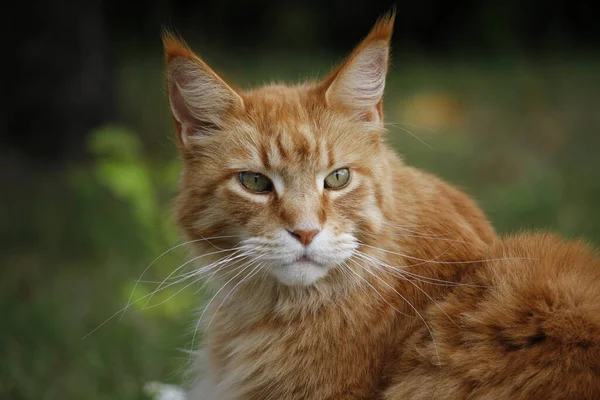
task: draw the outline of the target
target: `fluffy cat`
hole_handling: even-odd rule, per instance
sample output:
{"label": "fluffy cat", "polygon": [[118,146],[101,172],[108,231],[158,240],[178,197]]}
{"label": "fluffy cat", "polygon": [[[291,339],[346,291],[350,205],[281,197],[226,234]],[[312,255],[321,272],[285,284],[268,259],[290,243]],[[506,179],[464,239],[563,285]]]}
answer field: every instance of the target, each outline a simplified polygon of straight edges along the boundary
{"label": "fluffy cat", "polygon": [[164,37],[168,93],[183,164],[177,220],[197,252],[214,261],[197,270],[213,282],[216,293],[202,319],[207,369],[189,396],[194,399],[578,399],[600,398],[600,263],[594,252],[581,242],[568,242],[549,234],[525,234],[499,239],[478,206],[459,190],[433,176],[405,165],[385,143],[382,104],[394,15],[383,17],[349,57],[322,81],[291,86],[273,85],[242,91],[229,85],[181,41],[168,34]]}

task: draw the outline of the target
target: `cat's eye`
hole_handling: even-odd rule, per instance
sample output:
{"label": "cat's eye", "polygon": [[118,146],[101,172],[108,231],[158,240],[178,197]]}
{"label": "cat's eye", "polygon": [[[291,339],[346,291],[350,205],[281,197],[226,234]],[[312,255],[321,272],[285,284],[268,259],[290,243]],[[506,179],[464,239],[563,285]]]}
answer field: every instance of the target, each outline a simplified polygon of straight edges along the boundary
{"label": "cat's eye", "polygon": [[327,176],[324,181],[324,187],[328,189],[340,189],[346,186],[350,180],[350,170],[347,168],[340,168]]}
{"label": "cat's eye", "polygon": [[264,175],[256,172],[249,171],[245,171],[238,174],[238,179],[242,186],[251,192],[256,193],[268,193],[273,191],[273,185],[270,179]]}

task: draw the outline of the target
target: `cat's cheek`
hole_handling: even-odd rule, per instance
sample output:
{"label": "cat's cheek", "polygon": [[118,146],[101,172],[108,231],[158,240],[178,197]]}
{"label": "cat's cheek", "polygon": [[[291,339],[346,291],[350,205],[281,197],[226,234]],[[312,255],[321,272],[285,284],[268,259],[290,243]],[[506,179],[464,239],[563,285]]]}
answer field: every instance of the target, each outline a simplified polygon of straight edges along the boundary
{"label": "cat's cheek", "polygon": [[239,231],[235,234],[243,234],[244,237],[259,236],[263,236],[266,231],[266,227],[270,226],[271,222],[269,218],[269,209],[272,202],[272,196],[268,194],[258,194],[252,193],[242,187],[236,179],[232,179],[223,184],[216,192],[212,202],[219,205],[218,207],[221,211],[220,217],[230,226],[237,227]]}

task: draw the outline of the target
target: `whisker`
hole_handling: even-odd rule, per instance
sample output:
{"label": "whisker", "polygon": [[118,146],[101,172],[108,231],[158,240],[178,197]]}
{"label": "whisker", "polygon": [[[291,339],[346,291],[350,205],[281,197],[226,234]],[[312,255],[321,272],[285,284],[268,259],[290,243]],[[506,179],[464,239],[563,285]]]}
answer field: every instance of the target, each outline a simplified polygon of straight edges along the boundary
{"label": "whisker", "polygon": [[[221,302],[214,313],[209,322],[206,328],[207,331],[212,322],[220,309],[232,293],[234,293],[237,288],[243,283],[251,279],[265,263],[260,263],[254,267],[247,276],[243,277],[230,291]],[[252,263],[250,263],[246,269],[253,265],[255,261],[259,261],[259,259],[254,259]]]}
{"label": "whisker", "polygon": [[[351,275],[353,271],[350,270],[351,267],[347,265],[348,264],[344,261],[341,265],[341,272],[350,279],[354,281],[357,286],[362,288],[361,281],[357,279],[355,275]],[[363,289],[366,290],[366,288]]]}
{"label": "whisker", "polygon": [[427,277],[407,271],[405,268],[426,264],[426,262],[415,264],[408,266],[393,266],[386,263],[372,256],[356,250],[356,255],[365,259],[369,262],[369,260],[374,261],[388,268],[397,273],[410,276],[425,283],[442,286],[470,286],[479,287],[479,285],[474,284],[470,284],[458,282],[448,281],[440,279],[435,278]]}
{"label": "whisker", "polygon": [[387,125],[390,125],[400,129],[407,133],[408,133],[413,137],[426,146],[430,149],[436,151],[436,149],[431,146],[411,131],[408,129],[398,125],[399,124],[394,124],[390,123]]}
{"label": "whisker", "polygon": [[[377,237],[384,237],[388,236],[397,237],[407,237],[420,238],[438,241],[442,241],[454,243],[460,243],[469,245],[481,249],[485,248],[483,246],[470,242],[458,239],[454,239],[432,235],[409,233],[397,233],[399,232],[391,233],[376,233],[359,230],[355,230],[355,232],[360,233],[366,235]],[[405,230],[404,228],[394,226],[394,228]]]}
{"label": "whisker", "polygon": [[[193,274],[189,274],[182,277],[153,291],[153,292],[145,295],[134,301],[132,301],[132,297],[131,295],[126,305],[110,316],[100,324],[82,337],[82,340],[86,338],[95,332],[113,319],[120,314],[124,314],[132,305],[136,304],[141,301],[147,299],[146,305],[150,298],[160,291],[164,290],[172,286],[182,282],[195,275]],[[206,267],[209,267],[220,262],[224,261],[224,259],[221,259],[216,262]],[[166,282],[164,280],[160,283],[164,284]]]}
{"label": "whisker", "polygon": [[[198,271],[194,271],[191,273],[186,275],[176,283],[181,282],[193,277],[197,277],[192,282],[188,284],[181,288],[167,299],[157,304],[151,306],[147,306],[150,300],[149,298],[143,308],[145,310],[153,308],[163,304],[167,302],[181,292],[190,286],[196,283],[205,278],[208,273],[213,269],[223,264],[231,261],[237,257],[233,258],[229,257],[209,265],[209,269],[202,271],[202,269]],[[245,253],[238,256],[243,257],[247,255]],[[156,293],[162,289],[158,288],[154,293]]]}
{"label": "whisker", "polygon": [[480,262],[492,262],[496,261],[517,260],[533,260],[529,258],[515,257],[505,257],[499,258],[483,259],[463,261],[441,261],[427,260],[416,257],[411,256],[401,253],[365,244],[361,242],[360,245],[366,247],[372,248],[386,253],[398,255],[402,257],[419,261],[423,261],[424,263],[445,264],[468,264]]}
{"label": "whisker", "polygon": [[[409,282],[412,285],[418,290],[422,293],[430,300],[435,304],[437,308],[441,310],[448,318],[448,319],[458,327],[458,325],[436,301],[425,291],[410,279],[405,279],[407,278],[403,277],[405,281]],[[381,271],[385,273],[387,273],[386,271],[379,268],[374,264],[373,266],[377,268]],[[400,269],[400,275],[402,275],[402,271]]]}
{"label": "whisker", "polygon": [[[143,307],[142,310],[148,310],[159,306],[167,302],[189,287],[203,279],[203,277],[202,276],[192,280],[192,282],[188,283],[166,299],[156,304],[151,305],[149,306],[147,305],[150,300],[150,298]],[[190,278],[188,278],[183,279],[186,280]]]}
{"label": "whisker", "polygon": [[[352,272],[354,274],[359,278],[365,282],[368,286],[372,288],[379,297],[395,311],[403,316],[412,317],[399,310],[394,306],[386,299],[381,294],[371,283],[359,274],[356,272],[346,264],[344,263],[348,269],[348,271]],[[363,267],[355,261],[351,259],[347,260],[352,262],[361,268]]]}
{"label": "whisker", "polygon": [[[134,301],[131,301],[122,308],[117,311],[100,324],[95,328],[81,338],[82,340],[93,334],[95,332],[118,315],[125,312],[127,309],[141,301],[146,299],[151,296],[158,292],[154,291],[153,292],[145,295]],[[172,286],[182,282],[188,279],[190,277],[186,277],[173,282],[172,282],[164,286],[160,289],[161,291],[166,289]]]}
{"label": "whisker", "polygon": [[[240,251],[240,249],[234,249],[228,250],[221,250],[209,253],[205,253],[185,262],[178,267],[169,274],[161,283],[155,291],[159,291],[163,283],[164,283],[178,271],[193,262],[199,259],[210,255],[219,254],[225,252],[233,251],[232,255],[227,255],[224,260],[222,259],[216,262],[217,263],[228,260],[228,258],[234,255]],[[152,297],[145,303],[148,304]],[[207,268],[213,265],[214,263],[206,267]],[[192,272],[197,272],[196,270]]]}
{"label": "whisker", "polygon": [[422,129],[436,134],[439,132],[429,127],[424,126],[415,124],[404,123],[398,122],[387,122],[389,123],[384,123],[384,125],[393,125],[391,126],[399,125],[403,125],[407,126]]}
{"label": "whisker", "polygon": [[[400,225],[394,224],[388,221],[382,221],[382,223],[390,227],[408,232],[421,236],[431,238],[441,238],[452,239],[445,236],[442,236],[442,234],[423,233],[412,229],[409,229],[408,226],[404,225]],[[424,225],[416,225],[412,224],[414,225],[409,225],[410,227],[415,228],[424,227]],[[465,242],[468,243],[470,242]]]}
{"label": "whisker", "polygon": [[[249,250],[247,255],[251,255],[253,256],[257,255],[257,253],[261,253],[258,251],[263,249],[263,247],[257,247],[250,250]],[[210,281],[219,270],[220,269],[215,269],[215,270],[208,278],[201,287],[200,289],[204,288]],[[231,271],[229,271],[224,273],[223,276],[224,277],[238,270],[239,266]],[[261,254],[258,254],[258,256],[261,256]]]}
{"label": "whisker", "polygon": [[436,353],[436,356],[438,360],[438,365],[441,365],[437,344],[433,332],[422,315],[412,303],[405,298],[401,293],[386,282],[383,279],[372,272],[367,268],[364,267],[359,263],[353,260],[352,260],[355,264],[357,266],[370,274],[387,286],[391,289],[407,303],[413,310],[425,325],[427,330],[428,330],[433,342]]}
{"label": "whisker", "polygon": [[[157,307],[167,302],[174,297],[190,286],[198,282],[206,277],[206,275],[198,274],[190,275],[193,276],[201,275],[195,279],[190,283],[181,288],[175,293],[165,300],[157,304],[155,304],[151,306],[144,306],[143,310],[151,309],[152,308]],[[231,261],[231,259],[226,259],[228,260],[219,261],[218,265],[219,264],[223,264],[222,263]],[[206,284],[207,283],[203,284],[201,288],[205,286]],[[235,269],[235,270],[239,269],[239,267]],[[146,303],[147,305],[148,303],[149,299]],[[213,275],[216,271],[212,273]],[[210,271],[206,271],[204,272],[208,272]],[[186,278],[187,279],[190,277]]]}
{"label": "whisker", "polygon": [[[210,281],[222,268],[220,268],[214,270],[198,290],[198,291],[203,289],[203,288],[207,286]],[[239,269],[243,267],[248,264],[241,264],[236,267],[228,271],[224,272],[220,277],[224,278],[239,270]],[[250,255],[252,256],[256,255],[255,252],[250,252],[246,255]],[[259,257],[261,256],[259,255],[258,257],[253,260],[255,260]]]}
{"label": "whisker", "polygon": [[[195,328],[190,347],[190,350],[193,351],[195,341],[199,327],[204,315],[210,306],[213,301],[226,286],[237,277],[247,269],[247,263],[245,268],[244,268],[231,278],[215,293],[211,299],[207,304],[201,314],[195,327]],[[190,356],[189,363],[193,362],[192,361]],[[249,261],[251,262],[255,260]]]}
{"label": "whisker", "polygon": [[[223,238],[240,237],[237,235],[227,235],[225,236],[219,236],[208,238],[202,238],[184,242],[174,246],[165,251],[153,260],[144,270],[140,276],[136,281],[130,293],[127,303],[129,305],[136,290],[140,282],[140,281],[150,268],[159,260],[164,256],[174,250],[181,247],[192,243],[211,240]],[[122,318],[124,314],[120,316]]]}

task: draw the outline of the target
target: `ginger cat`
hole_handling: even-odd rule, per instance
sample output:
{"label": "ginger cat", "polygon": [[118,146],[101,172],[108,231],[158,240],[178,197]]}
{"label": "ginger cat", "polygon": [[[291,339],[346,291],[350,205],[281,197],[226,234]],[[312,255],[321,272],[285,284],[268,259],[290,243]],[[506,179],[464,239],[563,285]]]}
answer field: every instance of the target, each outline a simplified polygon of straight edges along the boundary
{"label": "ginger cat", "polygon": [[500,240],[476,204],[457,189],[433,176],[405,165],[384,141],[382,104],[394,16],[383,17],[349,57],[322,81],[291,86],[271,85],[243,92],[228,84],[180,40],[166,34],[164,38],[169,99],[184,167],[177,210],[178,222],[197,252],[213,260],[197,270],[198,276],[207,276],[217,292],[202,318],[206,369],[189,395],[194,399],[600,399],[600,262],[593,251],[581,242],[568,242],[548,234],[524,234]]}

